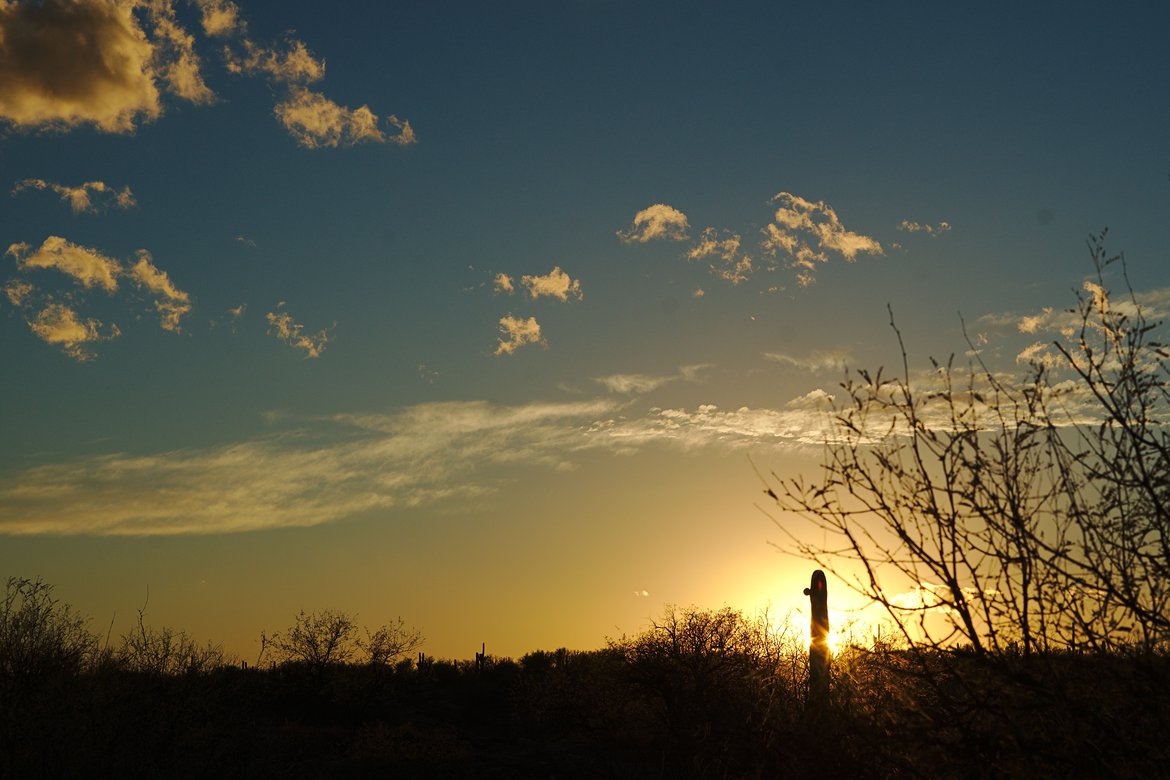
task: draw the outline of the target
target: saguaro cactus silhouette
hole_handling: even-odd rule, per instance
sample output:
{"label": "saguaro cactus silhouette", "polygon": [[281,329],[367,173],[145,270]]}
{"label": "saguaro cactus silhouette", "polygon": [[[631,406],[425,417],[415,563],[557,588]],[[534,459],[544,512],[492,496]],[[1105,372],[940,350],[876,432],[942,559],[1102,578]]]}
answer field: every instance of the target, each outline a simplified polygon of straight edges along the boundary
{"label": "saguaro cactus silhouette", "polygon": [[804,590],[804,594],[810,597],[810,615],[809,678],[809,704],[813,707],[823,707],[828,702],[830,662],[829,633],[829,622],[827,600],[827,583],[825,573],[819,569],[812,573],[809,587]]}

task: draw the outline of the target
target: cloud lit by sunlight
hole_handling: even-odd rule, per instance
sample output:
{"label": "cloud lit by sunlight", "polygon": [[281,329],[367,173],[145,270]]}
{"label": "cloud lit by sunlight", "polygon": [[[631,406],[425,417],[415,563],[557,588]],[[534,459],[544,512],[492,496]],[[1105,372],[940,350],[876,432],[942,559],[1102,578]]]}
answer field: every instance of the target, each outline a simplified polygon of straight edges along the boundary
{"label": "cloud lit by sunlight", "polygon": [[[30,468],[0,483],[0,504],[19,510],[0,520],[0,533],[186,534],[224,532],[322,524],[373,509],[431,503],[452,495],[485,495],[499,490],[500,482],[485,476],[484,468],[493,464],[524,464],[558,470],[570,467],[576,455],[588,452],[627,454],[656,443],[691,450],[701,447],[792,446],[816,439],[814,430],[799,430],[800,421],[815,425],[815,418],[800,410],[740,410],[726,414],[709,405],[697,411],[650,409],[643,418],[627,416],[624,401],[603,399],[572,403],[533,403],[509,407],[477,401],[421,404],[388,414],[346,415],[324,420],[290,420],[294,430],[210,448],[180,449],[145,455],[115,454]],[[70,339],[89,338],[87,325],[74,326],[65,315],[57,325],[72,328]]]}
{"label": "cloud lit by sunlight", "polygon": [[94,355],[87,345],[93,343],[110,340],[120,335],[120,331],[116,325],[110,325],[103,336],[101,331],[105,325],[94,318],[82,319],[72,308],[60,303],[50,303],[29,322],[30,329],[40,338],[48,344],[61,346],[65,353],[79,362],[85,362],[93,359]]}
{"label": "cloud lit by sunlight", "polygon": [[23,271],[38,269],[54,269],[74,279],[86,288],[100,287],[108,293],[116,292],[118,285],[117,279],[122,273],[121,263],[102,254],[96,250],[78,245],[58,236],[48,236],[35,252],[30,245],[24,243],[12,244],[5,253],[15,258],[19,269]]}
{"label": "cloud lit by sunlight", "polygon": [[687,240],[688,218],[680,211],[666,204],[654,204],[636,213],[629,229],[616,231],[618,236],[624,243],[644,243],[656,239],[667,239],[677,241]]}
{"label": "cloud lit by sunlight", "polygon": [[180,319],[191,310],[190,298],[187,293],[176,288],[167,273],[157,268],[153,263],[151,255],[144,250],[138,250],[136,263],[126,271],[127,275],[140,285],[155,295],[155,306],[160,316],[161,327],[165,330],[176,332],[180,331]]}
{"label": "cloud lit by sunlight", "polygon": [[[154,306],[164,330],[179,332],[181,319],[191,311],[189,294],[175,286],[168,273],[155,265],[149,251],[137,250],[135,263],[127,266],[95,249],[75,244],[59,236],[48,236],[37,249],[26,243],[11,244],[5,254],[14,258],[20,275],[4,287],[9,301],[23,312],[33,333],[47,343],[60,346],[71,357],[80,361],[93,359],[95,355],[86,345],[115,338],[122,332],[114,323],[107,328],[97,319],[80,315],[78,307],[85,303],[86,291],[97,288],[111,297],[120,291],[119,279],[127,278],[152,295]],[[63,288],[39,272],[55,271],[82,288]]]}
{"label": "cloud lit by sunlight", "polygon": [[520,348],[529,344],[546,344],[542,334],[541,328],[534,316],[523,319],[516,317],[509,313],[499,320],[498,327],[501,334],[494,352],[496,356],[513,354]]}
{"label": "cloud lit by sunlight", "polygon": [[329,341],[329,327],[316,333],[306,332],[302,324],[295,321],[287,311],[281,311],[284,305],[283,301],[278,304],[276,311],[266,313],[266,318],[269,324],[269,334],[290,346],[305,351],[305,359],[315,359],[320,357]]}
{"label": "cloud lit by sunlight", "polygon": [[311,149],[354,145],[363,142],[392,142],[402,145],[414,143],[416,139],[411,126],[392,115],[385,118],[386,123],[397,129],[397,133],[387,135],[379,126],[380,119],[365,104],[354,110],[338,104],[319,93],[300,87],[292,89],[288,98],[277,104],[275,112],[282,125],[299,144]]}
{"label": "cloud lit by sunlight", "polygon": [[942,221],[934,225],[914,222],[907,220],[902,220],[898,226],[898,230],[911,233],[924,233],[933,237],[949,231],[951,228],[950,222]]}
{"label": "cloud lit by sunlight", "polygon": [[762,247],[773,255],[782,252],[788,255],[790,266],[798,271],[798,283],[805,287],[813,282],[816,268],[829,260],[828,251],[836,252],[849,262],[853,262],[858,254],[864,253],[880,255],[885,253],[880,243],[872,238],[846,229],[834,209],[823,201],[811,201],[788,192],[780,192],[772,198],[771,202],[778,205],[773,222],[763,228]]}
{"label": "cloud lit by sunlight", "polygon": [[136,205],[136,200],[129,186],[123,186],[120,190],[101,181],[89,181],[76,186],[63,185],[39,179],[32,178],[17,182],[12,191],[13,196],[28,189],[41,190],[49,190],[59,195],[62,201],[68,203],[74,214],[95,213],[112,205],[122,209],[127,209]]}
{"label": "cloud lit by sunlight", "polygon": [[[536,275],[526,275],[521,277],[521,283],[533,299],[543,296],[552,297],[566,302],[572,298],[578,300],[584,299],[580,281],[572,278],[557,265],[547,274],[542,276]],[[497,286],[499,286],[500,278],[503,274],[497,276]]]}

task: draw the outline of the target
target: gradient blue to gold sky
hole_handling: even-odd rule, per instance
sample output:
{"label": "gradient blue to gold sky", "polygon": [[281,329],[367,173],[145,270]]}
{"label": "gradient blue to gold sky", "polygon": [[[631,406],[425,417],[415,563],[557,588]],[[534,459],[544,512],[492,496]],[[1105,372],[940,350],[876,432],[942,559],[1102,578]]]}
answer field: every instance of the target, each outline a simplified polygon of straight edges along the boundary
{"label": "gradient blue to gold sky", "polygon": [[892,365],[898,355],[886,308],[891,305],[917,368],[967,349],[960,322],[993,367],[1014,372],[1052,338],[1091,267],[1084,239],[1105,227],[1154,315],[1170,310],[1170,54],[1166,3],[907,4],[622,2],[348,3],[57,0],[0,4],[0,573],[43,577],[98,624],[124,630],[149,589],[149,618],[254,657],[260,631],[284,628],[299,609],[345,608],[372,626],[399,615],[425,632],[428,653],[467,658],[481,643],[503,655],[561,646],[587,648],[640,627],[666,603],[787,609],[799,603],[809,566],[776,553],[756,469],[815,477],[828,395],[837,394],[844,366]]}

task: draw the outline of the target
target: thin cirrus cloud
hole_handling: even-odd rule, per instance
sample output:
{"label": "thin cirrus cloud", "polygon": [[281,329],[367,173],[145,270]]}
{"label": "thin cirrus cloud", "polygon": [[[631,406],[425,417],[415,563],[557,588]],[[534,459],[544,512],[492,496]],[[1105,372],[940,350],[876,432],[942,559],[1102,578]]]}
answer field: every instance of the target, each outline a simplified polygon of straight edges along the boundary
{"label": "thin cirrus cloud", "polygon": [[[0,534],[144,536],[225,533],[321,525],[365,513],[425,505],[449,499],[492,495],[507,485],[507,467],[571,469],[580,455],[592,451],[627,456],[651,449],[777,452],[819,445],[841,432],[832,426],[833,395],[816,388],[776,409],[743,407],[727,410],[711,404],[674,408],[651,408],[636,414],[630,402],[610,398],[564,403],[535,402],[509,406],[482,401],[426,403],[387,413],[298,420],[271,414],[273,424],[290,423],[290,430],[218,446],[138,455],[115,453],[33,467],[0,480],[0,505],[11,510],[0,515]],[[943,401],[923,404],[920,423],[945,430],[954,423]],[[892,430],[879,405],[861,436],[878,440]],[[1085,397],[1081,419],[1092,422],[1091,411],[1100,405]],[[915,378],[921,388],[939,380],[936,371]],[[1076,403],[1076,393],[1066,396],[1066,403]]]}
{"label": "thin cirrus cloud", "polygon": [[112,206],[121,209],[129,209],[138,204],[129,185],[119,188],[109,185],[102,181],[92,181],[73,186],[60,184],[37,178],[30,178],[16,182],[12,191],[13,197],[27,190],[50,191],[58,195],[63,203],[67,203],[75,214],[91,214],[103,211]]}
{"label": "thin cirrus cloud", "polygon": [[[777,452],[818,445],[833,437],[833,396],[819,388],[787,401],[781,408],[721,408],[712,404],[673,408],[652,407],[638,413],[631,401],[611,398],[562,403],[538,402],[509,406],[482,401],[425,403],[386,413],[297,420],[271,414],[272,424],[288,424],[288,430],[219,446],[143,454],[116,453],[38,466],[0,479],[0,505],[12,510],[0,515],[0,534],[174,535],[224,533],[322,525],[366,513],[426,505],[452,498],[489,496],[506,486],[510,467],[570,470],[580,456],[591,451],[627,456],[651,449]],[[953,423],[944,402],[923,404],[921,423],[944,430]],[[879,405],[862,436],[884,437],[892,430]],[[936,372],[915,377],[921,388],[940,381]]]}
{"label": "thin cirrus cloud", "polygon": [[[13,306],[20,310],[33,333],[48,344],[60,346],[67,355],[79,361],[91,360],[95,356],[91,345],[116,338],[122,332],[116,324],[106,325],[98,319],[84,316],[77,307],[85,304],[87,292],[98,290],[111,297],[120,291],[120,280],[127,279],[151,297],[162,328],[172,332],[181,332],[181,321],[192,309],[190,296],[175,285],[166,272],[155,265],[149,252],[138,249],[133,264],[125,264],[94,249],[75,244],[59,236],[49,236],[35,249],[27,243],[11,244],[4,255],[15,260],[18,275],[5,286],[6,295]],[[64,278],[66,288],[52,282]],[[54,272],[53,276],[45,278],[45,271]]]}
{"label": "thin cirrus cloud", "polygon": [[657,376],[641,374],[615,374],[596,378],[593,380],[602,385],[612,393],[623,394],[638,394],[650,392],[664,385],[677,380],[679,376]]}
{"label": "thin cirrus cloud", "polygon": [[289,346],[304,351],[304,359],[315,359],[320,357],[330,339],[330,328],[323,329],[315,333],[307,332],[302,324],[296,321],[291,314],[282,310],[286,303],[282,301],[277,304],[276,311],[266,312],[266,319],[269,325],[268,333]]}
{"label": "thin cirrus cloud", "polygon": [[606,399],[567,403],[535,403],[507,406],[478,401],[421,404],[388,414],[352,415],[296,422],[295,430],[214,447],[142,455],[114,454],[30,468],[0,482],[0,504],[13,510],[0,517],[0,534],[170,535],[224,533],[318,525],[373,511],[424,505],[448,498],[490,495],[506,483],[496,469],[517,466],[570,469],[576,456],[589,450],[628,454],[648,446],[739,448],[761,446],[794,446],[817,439],[817,414],[798,409],[722,411],[707,404],[694,409],[650,409],[644,416],[629,418],[625,403]]}
{"label": "thin cirrus cloud", "polygon": [[[178,21],[173,0],[44,0],[40,2],[4,2],[0,10],[0,120],[19,129],[69,130],[86,124],[106,133],[132,133],[142,124],[158,120],[164,113],[163,94],[203,106],[214,102],[216,97],[203,78],[203,62],[196,48],[196,38]],[[411,124],[392,115],[381,118],[364,105],[352,110],[307,87],[323,79],[326,65],[302,41],[288,36],[283,48],[261,46],[250,37],[238,6],[228,0],[198,0],[203,35],[225,41],[217,46],[230,73],[269,80],[288,89],[275,107],[276,118],[296,142],[307,148],[350,146],[363,142],[410,144],[417,140]]]}
{"label": "thin cirrus cloud", "polygon": [[815,373],[834,372],[839,373],[845,370],[846,364],[850,356],[846,350],[824,350],[798,356],[781,353],[767,352],[762,354],[765,360],[791,366]]}
{"label": "thin cirrus cloud", "polygon": [[711,364],[695,364],[691,365],[680,366],[677,373],[669,375],[623,374],[615,374],[594,378],[594,382],[601,384],[612,393],[623,394],[639,394],[651,392],[662,386],[680,380],[690,382],[696,382],[701,380],[703,372],[712,367]]}

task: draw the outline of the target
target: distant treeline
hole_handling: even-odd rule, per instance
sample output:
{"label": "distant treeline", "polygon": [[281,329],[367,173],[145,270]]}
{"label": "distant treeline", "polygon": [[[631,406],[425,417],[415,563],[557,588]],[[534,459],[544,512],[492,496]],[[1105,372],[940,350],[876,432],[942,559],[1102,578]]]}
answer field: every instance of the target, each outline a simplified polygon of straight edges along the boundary
{"label": "distant treeline", "polygon": [[[835,658],[829,707],[818,714],[806,707],[807,655],[799,633],[732,609],[672,608],[639,634],[609,640],[605,650],[533,652],[517,660],[487,656],[471,661],[436,660],[423,654],[362,654],[379,632],[340,631],[353,642],[348,656],[306,657],[287,653],[292,630],[267,638],[274,655],[257,669],[224,657],[211,645],[199,647],[178,632],[139,626],[116,643],[87,634],[84,621],[39,581],[11,579],[0,612],[0,777],[350,777],[802,777],[1163,776],[1170,763],[1170,660],[1163,653],[1005,653],[991,658],[962,649],[914,650],[882,644],[844,650]],[[340,613],[300,614],[293,629],[337,629]],[[382,639],[405,637],[412,652],[422,638],[399,624]],[[166,646],[188,662],[150,665],[141,659],[167,657]]]}

